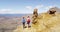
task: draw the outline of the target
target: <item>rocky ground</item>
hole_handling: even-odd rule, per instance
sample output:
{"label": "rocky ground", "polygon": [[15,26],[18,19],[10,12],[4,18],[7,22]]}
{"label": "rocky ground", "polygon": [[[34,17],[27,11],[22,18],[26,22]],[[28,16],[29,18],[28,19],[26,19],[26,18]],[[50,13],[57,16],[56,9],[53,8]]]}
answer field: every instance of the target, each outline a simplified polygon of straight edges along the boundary
{"label": "rocky ground", "polygon": [[[56,13],[56,15],[52,15],[45,13],[43,13],[39,15],[37,19],[37,23],[35,24],[31,24],[31,28],[27,28],[23,29],[22,25],[17,26],[17,29],[13,30],[13,32],[60,32],[60,14]],[[27,26],[27,25],[26,24],[26,26]]]}

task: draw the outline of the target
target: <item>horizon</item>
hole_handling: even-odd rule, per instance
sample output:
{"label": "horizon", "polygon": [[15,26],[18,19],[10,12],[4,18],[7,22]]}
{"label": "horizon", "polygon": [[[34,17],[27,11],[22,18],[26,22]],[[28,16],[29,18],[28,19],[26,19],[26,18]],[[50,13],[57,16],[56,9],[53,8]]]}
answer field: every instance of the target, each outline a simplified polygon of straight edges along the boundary
{"label": "horizon", "polygon": [[60,3],[59,5],[60,1],[60,0],[0,0],[0,14],[32,14],[35,8],[39,9],[38,10],[38,13],[42,13],[47,12],[50,8],[55,7],[56,7],[60,8]]}

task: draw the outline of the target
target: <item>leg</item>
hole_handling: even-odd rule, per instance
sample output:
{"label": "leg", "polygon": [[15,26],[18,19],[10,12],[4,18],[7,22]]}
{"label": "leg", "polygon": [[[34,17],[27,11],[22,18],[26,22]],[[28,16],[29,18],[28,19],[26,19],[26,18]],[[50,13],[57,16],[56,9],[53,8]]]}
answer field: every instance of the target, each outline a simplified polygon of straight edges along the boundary
{"label": "leg", "polygon": [[30,26],[30,22],[28,22],[28,28],[32,27]]}
{"label": "leg", "polygon": [[23,22],[23,29],[25,26],[25,22]]}
{"label": "leg", "polygon": [[25,23],[24,21],[23,27],[26,28]]}

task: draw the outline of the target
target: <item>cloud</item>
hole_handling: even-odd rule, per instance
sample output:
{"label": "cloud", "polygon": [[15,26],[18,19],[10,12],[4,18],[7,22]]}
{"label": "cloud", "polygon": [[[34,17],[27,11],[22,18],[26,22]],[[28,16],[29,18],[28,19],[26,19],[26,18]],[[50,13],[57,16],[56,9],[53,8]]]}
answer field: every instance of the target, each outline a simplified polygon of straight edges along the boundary
{"label": "cloud", "polygon": [[31,10],[35,8],[39,9],[40,8],[44,7],[44,5],[36,5],[35,7],[31,6],[26,6],[27,9]]}
{"label": "cloud", "polygon": [[0,11],[11,11],[11,9],[1,9]]}
{"label": "cloud", "polygon": [[0,9],[0,14],[26,14],[31,13],[27,11],[26,13],[24,10],[24,12],[20,10],[16,10],[10,9]]}
{"label": "cloud", "polygon": [[32,6],[26,6],[27,9],[31,10],[32,8]]}
{"label": "cloud", "polygon": [[31,11],[31,14],[36,7],[39,11],[40,9],[40,8],[44,7],[44,5],[37,5],[35,6],[26,6],[27,10],[29,9],[29,11]]}
{"label": "cloud", "polygon": [[48,6],[44,8],[47,10],[48,10],[53,7],[57,7],[55,6]]}
{"label": "cloud", "polygon": [[10,12],[12,10],[10,9],[0,9],[0,12],[1,14]]}
{"label": "cloud", "polygon": [[34,7],[38,9],[41,8],[45,5],[38,5],[36,6]]}
{"label": "cloud", "polygon": [[19,11],[15,11],[11,9],[0,9],[0,14],[19,14],[21,12]]}
{"label": "cloud", "polygon": [[[56,6],[44,6],[44,5],[36,5],[35,7],[32,6],[26,6],[25,8],[27,8],[27,9],[25,9],[26,11],[23,10],[22,12],[21,10],[13,10],[13,9],[0,9],[0,14],[21,14],[21,13],[24,14],[25,13],[25,14],[32,13],[34,8],[36,8],[39,9],[39,13],[45,12],[48,11],[51,8]],[[40,8],[40,9],[39,9]]]}
{"label": "cloud", "polygon": [[47,12],[50,8],[57,7],[55,6],[44,6],[41,10],[40,12],[42,13]]}

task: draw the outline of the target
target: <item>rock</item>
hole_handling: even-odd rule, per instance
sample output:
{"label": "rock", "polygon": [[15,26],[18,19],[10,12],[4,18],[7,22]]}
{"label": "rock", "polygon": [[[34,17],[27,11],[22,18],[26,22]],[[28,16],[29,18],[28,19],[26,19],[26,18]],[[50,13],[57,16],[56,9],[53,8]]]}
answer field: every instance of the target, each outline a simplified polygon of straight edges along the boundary
{"label": "rock", "polygon": [[38,15],[38,11],[37,13],[38,9],[34,9],[33,16],[34,14],[36,18]]}
{"label": "rock", "polygon": [[36,17],[37,19],[38,16],[38,11],[37,13],[38,9],[34,9],[33,15],[33,19],[32,23],[34,24],[37,23]]}
{"label": "rock", "polygon": [[52,8],[50,9],[49,9],[48,13],[52,15],[55,15],[56,11],[56,9]]}

